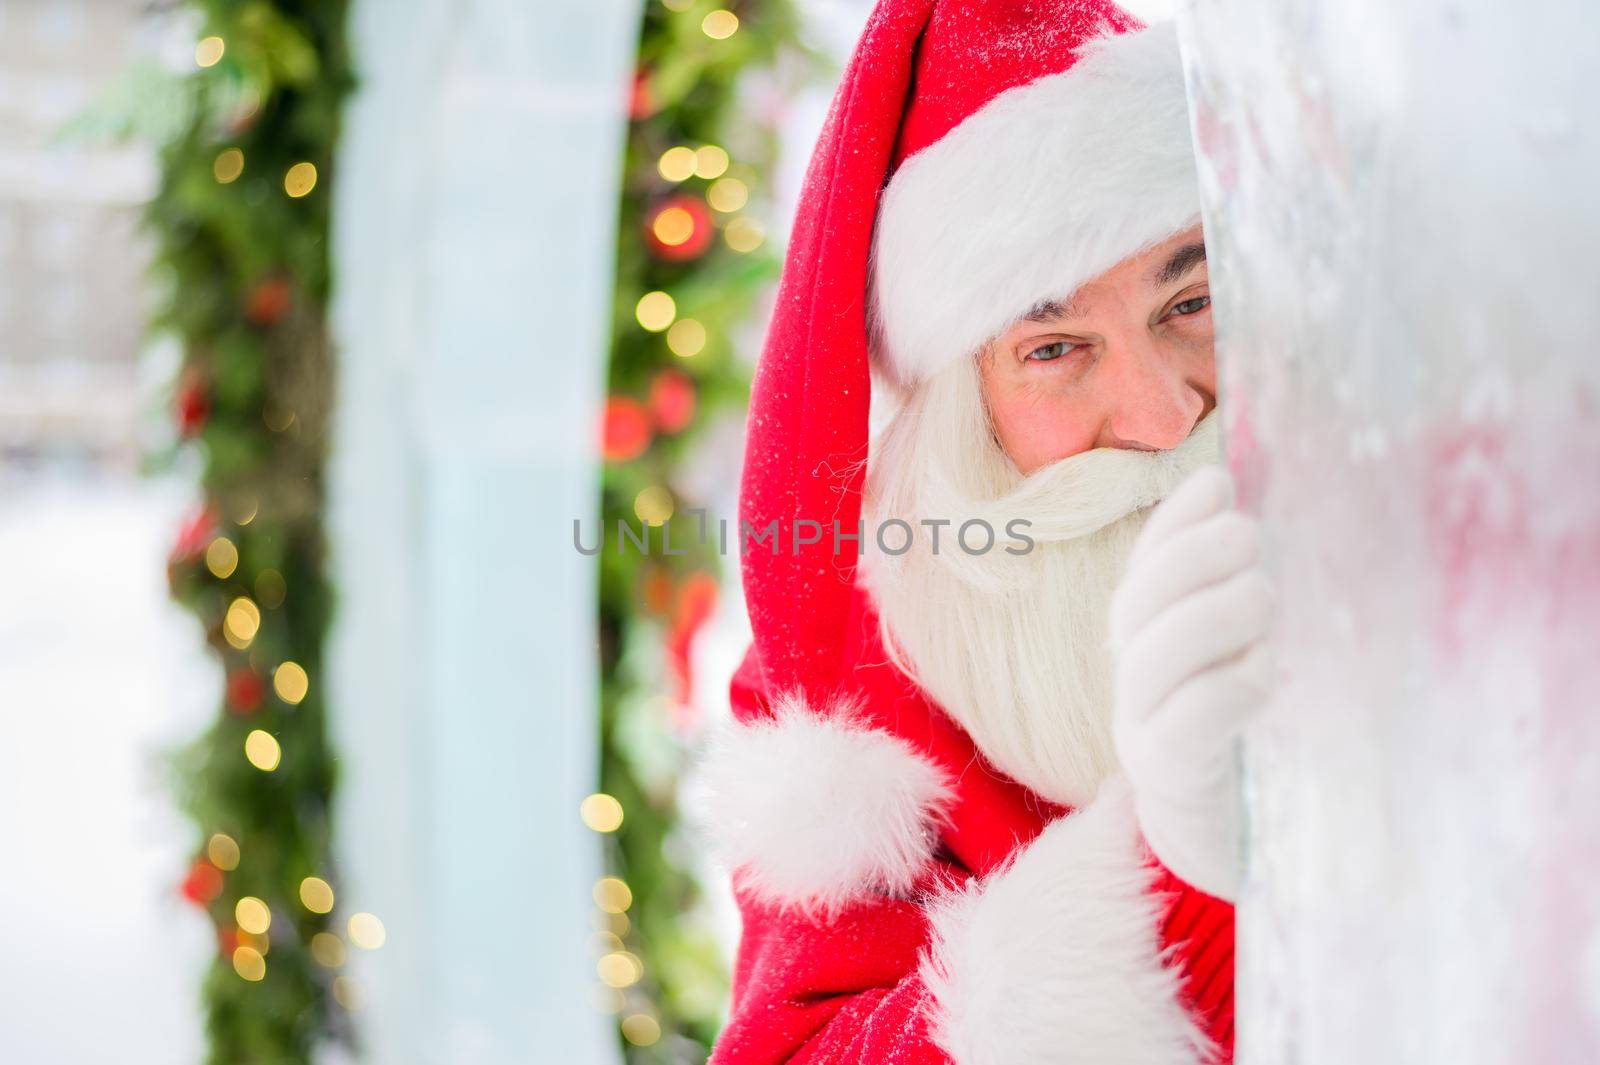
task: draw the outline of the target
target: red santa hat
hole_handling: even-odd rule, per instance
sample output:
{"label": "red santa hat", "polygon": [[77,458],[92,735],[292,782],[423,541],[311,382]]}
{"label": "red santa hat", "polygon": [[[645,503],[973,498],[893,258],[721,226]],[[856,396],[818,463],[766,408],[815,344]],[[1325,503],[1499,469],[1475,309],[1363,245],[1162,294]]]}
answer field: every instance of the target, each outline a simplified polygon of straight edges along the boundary
{"label": "red santa hat", "polygon": [[860,543],[847,538],[858,530],[867,444],[871,363],[904,387],[977,350],[1042,300],[1062,298],[1116,262],[1199,221],[1199,204],[1180,55],[1171,25],[1148,28],[1107,0],[879,0],[842,78],[808,169],[769,332],[753,385],[740,502],[741,518],[758,536],[776,523],[777,543],[745,544],[744,581],[757,648],[769,688],[827,700],[843,686],[842,636]]}

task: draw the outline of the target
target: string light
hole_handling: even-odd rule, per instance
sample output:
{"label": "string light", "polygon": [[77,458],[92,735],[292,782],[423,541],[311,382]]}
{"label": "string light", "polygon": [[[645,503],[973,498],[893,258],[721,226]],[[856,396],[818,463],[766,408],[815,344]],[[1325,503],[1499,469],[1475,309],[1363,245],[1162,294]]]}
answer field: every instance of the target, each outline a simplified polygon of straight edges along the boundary
{"label": "string light", "polygon": [[760,247],[764,240],[764,233],[759,223],[745,216],[741,216],[730,221],[724,229],[724,239],[731,249],[740,253],[749,253]]}
{"label": "string light", "polygon": [[250,731],[245,741],[245,752],[247,760],[256,768],[265,772],[275,771],[281,760],[281,748],[278,741],[269,733],[263,730],[258,729]]}
{"label": "string light", "polygon": [[233,966],[237,974],[244,979],[251,982],[259,982],[264,978],[266,970],[265,960],[261,953],[252,947],[240,946],[233,951],[232,960]]}
{"label": "string light", "polygon": [[331,912],[334,905],[334,894],[330,885],[324,880],[315,876],[304,878],[299,887],[299,897],[305,908],[313,913],[324,914]]}
{"label": "string light", "polygon": [[639,492],[635,498],[634,507],[635,513],[639,520],[651,526],[660,526],[670,519],[675,509],[674,501],[669,491],[661,486],[649,486]]}
{"label": "string light", "polygon": [[650,1015],[641,1013],[628,1016],[621,1023],[622,1034],[629,1042],[637,1046],[646,1047],[655,1043],[660,1039],[661,1029],[657,1020]]}
{"label": "string light", "polygon": [[271,911],[260,898],[252,896],[243,896],[237,902],[235,908],[235,922],[242,931],[254,935],[266,935],[271,924]]}
{"label": "string light", "polygon": [[290,705],[297,705],[306,697],[309,687],[309,679],[303,667],[292,661],[284,661],[273,672],[273,689],[281,700]]}
{"label": "string light", "polygon": [[225,51],[225,43],[222,37],[216,36],[208,36],[198,42],[195,49],[195,62],[199,68],[208,68],[214,66],[222,57]]}
{"label": "string light", "polygon": [[207,855],[212,864],[223,871],[232,871],[237,867],[240,857],[240,849],[236,841],[224,834],[218,833],[210,837],[207,847]]}
{"label": "string light", "polygon": [[652,225],[652,231],[657,240],[670,247],[675,247],[683,244],[693,236],[695,228],[694,218],[685,208],[675,206],[666,208],[657,214]]}
{"label": "string light", "polygon": [[253,601],[246,597],[238,597],[231,602],[225,614],[223,629],[228,643],[236,649],[243,650],[249,646],[259,630],[261,617],[259,609]]}
{"label": "string light", "polygon": [[255,579],[256,596],[262,605],[270,609],[274,609],[282,605],[286,594],[286,583],[281,573],[274,569],[269,568],[261,571]]}
{"label": "string light", "polygon": [[580,806],[580,816],[584,824],[593,831],[604,833],[616,831],[623,822],[624,812],[620,802],[610,795],[603,793],[595,793],[584,799]]}
{"label": "string light", "polygon": [[227,579],[235,570],[239,560],[238,550],[231,540],[225,537],[217,537],[211,541],[206,550],[205,559],[207,567],[212,574],[219,579]]}
{"label": "string light", "polygon": [[734,13],[725,9],[717,9],[708,13],[702,21],[701,27],[703,32],[709,37],[715,40],[722,40],[730,37],[738,30],[739,20]]}
{"label": "string light", "polygon": [[658,159],[657,168],[662,178],[671,182],[682,182],[695,174],[698,162],[697,153],[686,146],[676,146],[666,150]]}
{"label": "string light", "polygon": [[605,955],[599,959],[596,965],[597,974],[602,982],[614,988],[625,988],[638,982],[643,976],[643,962],[635,955],[626,951],[617,951]]}
{"label": "string light", "polygon": [[313,935],[310,944],[311,953],[316,962],[326,968],[337,968],[343,965],[346,959],[346,951],[344,943],[338,936],[328,932],[320,932]]}
{"label": "string light", "polygon": [[371,913],[362,912],[352,915],[347,922],[347,931],[351,942],[359,948],[370,951],[380,949],[386,941],[386,930],[381,920]]}
{"label": "string light", "polygon": [[366,1003],[365,993],[359,984],[349,977],[345,976],[339,976],[334,979],[332,987],[333,994],[338,1004],[346,1010],[352,1012],[363,1008]]}
{"label": "string light", "polygon": [[593,888],[593,897],[596,904],[602,911],[612,914],[622,914],[631,906],[632,894],[627,884],[619,878],[607,876],[598,879]]}
{"label": "string light", "polygon": [[717,145],[706,145],[696,151],[694,172],[695,176],[708,180],[721,177],[728,169],[730,160],[727,152]]}
{"label": "string light", "polygon": [[221,184],[230,184],[241,176],[244,166],[245,159],[242,151],[236,148],[228,148],[219,153],[214,160],[213,173],[216,181]]}
{"label": "string light", "polygon": [[726,177],[715,181],[707,191],[707,202],[716,210],[722,213],[732,213],[741,209],[748,203],[748,190],[745,184],[736,178]]}
{"label": "string light", "polygon": [[707,338],[707,332],[703,324],[694,318],[684,318],[674,322],[667,332],[666,341],[669,350],[675,355],[682,358],[689,358],[699,353],[704,348]]}
{"label": "string light", "polygon": [[291,166],[285,174],[284,183],[285,192],[292,198],[301,198],[309,194],[315,187],[318,175],[316,167],[310,162],[302,161]]}
{"label": "string light", "polygon": [[642,296],[637,303],[635,310],[636,319],[643,328],[651,332],[660,332],[666,330],[676,318],[676,303],[668,293],[660,291],[651,291]]}

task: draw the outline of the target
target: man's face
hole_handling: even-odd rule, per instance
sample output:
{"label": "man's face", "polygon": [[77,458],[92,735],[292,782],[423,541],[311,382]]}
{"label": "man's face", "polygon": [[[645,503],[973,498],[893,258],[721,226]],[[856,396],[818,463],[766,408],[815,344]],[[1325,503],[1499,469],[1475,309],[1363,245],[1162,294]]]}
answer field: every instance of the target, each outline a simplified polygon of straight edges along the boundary
{"label": "man's face", "polygon": [[1198,225],[1123,261],[1083,285],[1066,301],[1043,304],[992,343],[980,360],[985,400],[1001,447],[1024,475],[1079,452],[1101,447],[1165,450],[1176,447],[1215,405],[1216,384],[1212,317],[1202,229]]}

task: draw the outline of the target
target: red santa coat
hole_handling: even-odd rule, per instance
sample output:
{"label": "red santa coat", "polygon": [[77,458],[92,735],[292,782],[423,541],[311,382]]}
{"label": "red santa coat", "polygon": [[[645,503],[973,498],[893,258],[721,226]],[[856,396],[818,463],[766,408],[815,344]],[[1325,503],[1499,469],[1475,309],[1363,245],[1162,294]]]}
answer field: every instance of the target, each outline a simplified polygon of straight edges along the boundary
{"label": "red santa coat", "polygon": [[[717,1063],[807,1062],[1150,1065],[1232,1058],[1232,908],[1176,880],[1143,845],[1125,781],[1115,775],[1084,808],[1063,810],[990,766],[966,733],[888,660],[870,602],[856,582],[857,542],[829,534],[857,532],[868,439],[869,347],[888,377],[909,387],[1042,297],[1060,297],[1122,257],[1193,222],[1198,213],[1177,44],[1102,0],[880,0],[848,65],[810,165],[752,395],[740,502],[741,522],[776,541],[745,548],[743,574],[755,643],[733,683],[734,724],[715,738],[695,782],[697,817],[731,868],[744,921],[729,1022],[711,1057]],[[1037,223],[983,235],[995,208]],[[1078,65],[1090,36],[1122,35]],[[868,345],[868,293],[876,294],[877,346]],[[973,244],[947,241],[953,225],[970,225]]]}
{"label": "red santa coat", "polygon": [[1083,811],[1069,811],[1044,799],[989,765],[964,731],[887,659],[869,598],[857,588],[847,626],[854,705],[821,712],[770,698],[754,646],[733,681],[733,701],[740,725],[723,736],[706,768],[727,816],[739,821],[725,836],[764,838],[736,856],[735,890],[743,920],[729,1022],[712,1055],[712,1065],[778,1062],[878,1063],[1077,1062],[1138,1064],[1233,1059],[1233,907],[1176,879],[1143,846],[1121,780],[1112,780]]}

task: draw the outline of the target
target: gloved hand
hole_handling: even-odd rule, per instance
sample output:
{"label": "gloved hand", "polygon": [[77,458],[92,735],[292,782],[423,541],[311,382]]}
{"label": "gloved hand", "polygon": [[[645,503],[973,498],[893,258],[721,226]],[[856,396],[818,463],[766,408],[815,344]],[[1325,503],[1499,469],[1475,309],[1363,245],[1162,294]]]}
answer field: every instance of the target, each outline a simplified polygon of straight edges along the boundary
{"label": "gloved hand", "polygon": [[1133,788],[1135,805],[1146,841],[1159,859],[1178,876],[1207,893],[1232,901],[1238,889],[1242,824],[1235,739],[1242,727],[1268,702],[1273,676],[1273,651],[1268,636],[1276,600],[1271,585],[1259,565],[1260,539],[1257,521],[1234,509],[1234,482],[1225,467],[1207,466],[1195,472],[1155,508],[1138,536],[1110,607],[1108,644],[1114,659],[1114,737],[1119,757]]}

